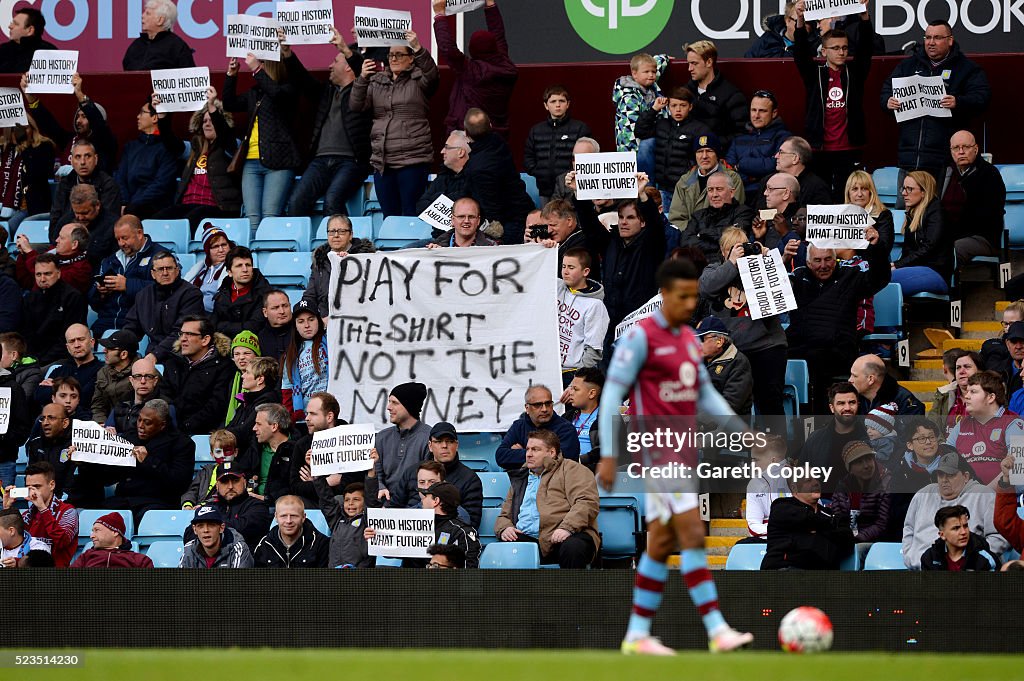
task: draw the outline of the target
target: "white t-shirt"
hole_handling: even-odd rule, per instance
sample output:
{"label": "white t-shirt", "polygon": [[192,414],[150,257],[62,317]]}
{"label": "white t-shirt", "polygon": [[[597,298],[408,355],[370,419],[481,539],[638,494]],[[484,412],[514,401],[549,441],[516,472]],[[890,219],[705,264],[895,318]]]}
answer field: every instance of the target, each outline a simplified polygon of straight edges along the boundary
{"label": "white t-shirt", "polygon": [[13,558],[18,559],[26,555],[29,550],[41,550],[51,553],[51,546],[45,542],[32,537],[26,533],[28,547],[25,542],[14,548],[8,549],[0,547],[0,561],[7,558]]}

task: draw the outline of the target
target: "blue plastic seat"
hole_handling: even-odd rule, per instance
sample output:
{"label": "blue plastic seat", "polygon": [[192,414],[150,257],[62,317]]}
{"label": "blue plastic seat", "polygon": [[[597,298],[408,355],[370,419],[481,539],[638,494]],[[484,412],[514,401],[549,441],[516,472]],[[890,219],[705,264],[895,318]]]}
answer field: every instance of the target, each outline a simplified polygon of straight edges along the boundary
{"label": "blue plastic seat", "polygon": [[906,570],[907,568],[904,563],[901,544],[894,542],[877,542],[871,546],[864,561],[864,571],[885,570]]}
{"label": "blue plastic seat", "polygon": [[501,471],[495,460],[495,452],[502,439],[500,435],[493,433],[474,433],[470,434],[460,435],[459,442],[459,458],[465,463],[471,461],[484,462],[488,466],[482,470]]}
{"label": "blue plastic seat", "polygon": [[999,170],[1004,182],[1006,189],[1006,202],[1024,202],[1024,164],[999,165]]}
{"label": "blue plastic seat", "polygon": [[484,506],[482,510],[481,520],[479,530],[479,537],[481,544],[485,545],[497,541],[497,536],[494,530],[495,523],[499,516],[501,510],[500,506]]}
{"label": "blue plastic seat", "polygon": [[893,341],[902,339],[904,301],[901,286],[897,283],[890,283],[873,297],[873,303],[875,315],[875,328],[885,327],[894,329],[890,332],[878,332],[866,335],[862,340],[871,341]]}
{"label": "blue plastic seat", "polygon": [[1005,209],[1004,224],[1009,233],[1009,242],[1010,248],[1017,250],[1024,249],[1024,204],[1006,204]]}
{"label": "blue plastic seat", "polygon": [[395,250],[404,248],[418,241],[430,238],[432,231],[431,226],[417,217],[389,216],[384,220],[379,232],[374,241],[376,247],[380,250]]}
{"label": "blue plastic seat", "polygon": [[346,208],[347,214],[351,217],[361,217],[364,215],[366,199],[366,187],[364,183],[346,202]]}
{"label": "blue plastic seat", "polygon": [[159,541],[150,545],[146,551],[146,555],[153,561],[155,568],[178,568],[183,554],[184,546],[182,541]]}
{"label": "blue plastic seat", "polygon": [[791,359],[787,361],[785,379],[785,383],[795,389],[796,398],[800,404],[807,404],[809,400],[808,392],[809,378],[809,369],[806,361],[798,359]]}
{"label": "blue plastic seat", "polygon": [[144,232],[155,243],[177,254],[185,253],[188,249],[190,226],[188,219],[160,220],[148,219],[143,221]]}
{"label": "blue plastic seat", "polygon": [[266,217],[261,221],[251,245],[252,250],[264,252],[273,251],[310,251],[311,221],[309,217]]}
{"label": "blue plastic seat", "polygon": [[401,558],[393,558],[381,556],[376,556],[375,567],[380,568],[400,568],[402,563]]}
{"label": "blue plastic seat", "polygon": [[134,538],[141,546],[147,546],[158,541],[180,540],[185,530],[189,525],[195,514],[190,510],[150,510],[145,514],[140,523],[137,533]]}
{"label": "blue plastic seat", "polygon": [[598,527],[601,537],[601,544],[600,551],[603,556],[611,558],[621,558],[636,555],[637,551],[636,532],[638,523],[637,510],[631,505],[608,504],[609,499],[601,499],[599,514],[597,519]]}
{"label": "blue plastic seat", "polygon": [[306,288],[310,272],[311,256],[309,251],[295,253],[291,252],[277,252],[261,253],[259,257],[259,269],[269,282],[276,287],[297,287]]}
{"label": "blue plastic seat", "polygon": [[766,552],[767,544],[736,544],[731,549],[728,555],[726,563],[726,570],[760,570],[761,563]]}
{"label": "blue plastic seat", "polygon": [[530,542],[495,542],[485,546],[480,559],[480,569],[540,569],[540,556],[538,544]]}
{"label": "blue plastic seat", "polygon": [[193,268],[197,260],[197,255],[186,250],[181,251],[177,251],[176,255],[181,268],[181,274],[182,278]]}
{"label": "blue plastic seat", "polygon": [[209,224],[223,230],[235,245],[249,247],[251,240],[251,228],[248,218],[208,218],[201,222],[189,244],[188,251],[196,253],[203,252],[202,241],[202,236],[205,226]]}
{"label": "blue plastic seat", "polygon": [[[305,512],[306,517],[310,520],[316,530],[329,537],[331,533],[327,522],[325,516],[321,510],[317,509],[306,509]],[[276,518],[272,520],[271,529],[278,524]],[[273,513],[273,508],[271,508],[271,512]]]}
{"label": "blue plastic seat", "polygon": [[541,208],[540,201],[540,196],[535,177],[526,173],[520,173],[520,176],[525,185],[526,191],[536,208]]}
{"label": "blue plastic seat", "polygon": [[195,460],[197,469],[203,465],[214,461],[212,453],[210,449],[210,435],[191,435],[192,439],[195,445]]}
{"label": "blue plastic seat", "polygon": [[90,539],[92,527],[98,518],[112,512],[116,512],[120,514],[124,520],[126,530],[125,539],[132,539],[134,534],[134,524],[131,512],[126,510],[122,510],[114,511],[110,509],[79,509],[79,524],[78,541],[79,547],[83,547]]}
{"label": "blue plastic seat", "polygon": [[871,174],[878,194],[883,203],[892,206],[899,195],[898,181],[899,177],[899,168],[895,167],[883,167],[876,170]]}
{"label": "blue plastic seat", "polygon": [[290,305],[293,307],[301,300],[306,290],[299,288],[288,287],[282,289],[288,296]]}
{"label": "blue plastic seat", "polygon": [[500,506],[503,502],[508,493],[510,486],[510,480],[507,472],[489,472],[487,473],[478,473],[483,489],[484,504],[488,506]]}
{"label": "blue plastic seat", "polygon": [[19,226],[15,235],[13,235],[12,241],[16,239],[18,235],[25,235],[33,246],[49,245],[49,222],[41,220],[34,221],[24,220]]}

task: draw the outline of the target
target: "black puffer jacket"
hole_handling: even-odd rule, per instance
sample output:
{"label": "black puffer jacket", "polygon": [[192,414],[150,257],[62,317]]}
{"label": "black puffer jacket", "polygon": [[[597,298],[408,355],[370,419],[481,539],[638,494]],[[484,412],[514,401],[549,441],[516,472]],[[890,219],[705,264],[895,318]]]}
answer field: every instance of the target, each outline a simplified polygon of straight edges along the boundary
{"label": "black puffer jacket", "polygon": [[721,73],[717,73],[703,94],[699,94],[697,83],[692,80],[685,86],[693,93],[696,100],[696,106],[691,116],[709,126],[721,141],[723,148],[727,149],[734,137],[742,133],[749,118],[748,101],[741,91],[730,82],[724,79]]}
{"label": "black puffer jacket", "polygon": [[[962,567],[962,571],[997,571],[1001,565],[1000,558],[992,553],[985,538],[973,532],[969,536],[968,544],[964,551],[963,556],[966,560]],[[948,571],[946,541],[940,537],[923,554],[921,560],[921,571]]]}
{"label": "black puffer jacket", "polygon": [[711,133],[711,127],[691,116],[680,123],[649,108],[640,114],[635,127],[635,134],[638,139],[655,138],[655,181],[658,187],[664,191],[672,191],[681,176],[688,172],[694,164],[694,145],[698,136]]}
{"label": "black puffer jacket", "polygon": [[762,570],[796,569],[805,570],[837,570],[841,562],[853,550],[853,537],[849,527],[849,520],[832,516],[828,510],[818,506],[813,508],[793,497],[784,497],[775,500],[772,504],[768,523],[767,550],[761,565]]}
{"label": "black puffer jacket", "polygon": [[[28,402],[21,387],[17,382],[13,373],[6,369],[0,369],[0,388],[10,388],[11,394],[8,429],[6,433],[0,435],[0,462],[12,462],[17,459],[18,449],[25,443],[33,425],[33,420],[29,413]],[[6,485],[14,484],[13,481],[2,481]]]}
{"label": "black puffer jacket", "polygon": [[752,208],[733,199],[732,203],[719,209],[710,206],[696,211],[688,223],[687,228],[682,234],[680,246],[697,246],[703,251],[709,264],[717,264],[722,262],[722,258],[719,240],[725,227],[735,226],[749,233],[754,215]]}
{"label": "black puffer jacket", "polygon": [[[894,264],[897,268],[916,266],[930,267],[946,280],[950,278],[953,268],[953,246],[954,238],[952,232],[946,225],[946,219],[939,199],[933,199],[925,208],[918,229],[914,232],[905,232],[901,256]],[[903,226],[899,225],[894,227],[902,232]]]}
{"label": "black puffer jacket", "polygon": [[[326,319],[329,312],[329,293],[331,270],[331,265],[328,255],[330,251],[330,245],[325,243],[317,247],[313,252],[309,282],[302,298],[316,309],[321,318]],[[375,253],[376,249],[371,241],[357,238],[353,238],[348,253],[352,254],[363,253]]]}
{"label": "black puffer jacket", "polygon": [[146,448],[149,456],[132,468],[126,468],[125,477],[116,485],[116,496],[159,500],[164,508],[171,509],[178,508],[180,498],[191,482],[195,461],[195,443],[189,436],[177,431],[168,423],[163,431],[148,440],[143,440],[136,434],[127,438],[132,444]]}
{"label": "black puffer jacket", "polygon": [[254,551],[254,567],[261,568],[321,568],[328,567],[329,547],[329,539],[317,530],[309,519],[306,519],[303,526],[303,533],[297,542],[290,547],[285,545],[280,536],[280,527],[274,526],[267,535],[260,540]]}
{"label": "black puffer jacket", "polygon": [[221,334],[216,334],[214,338],[215,349],[214,353],[194,366],[190,366],[189,360],[176,353],[169,354],[165,362],[165,372],[158,389],[160,396],[175,406],[178,425],[183,432],[190,434],[207,434],[222,424],[227,410],[230,384],[236,367],[228,356],[231,341]]}
{"label": "black puffer jacket", "polygon": [[907,121],[899,125],[898,164],[903,168],[941,169],[946,165],[949,155],[948,143],[951,136],[958,130],[968,128],[970,119],[986,111],[991,97],[991,89],[985,72],[961,52],[958,44],[954,44],[945,61],[933,66],[922,47],[898,65],[890,77],[883,82],[879,99],[881,107],[891,116],[886,104],[893,95],[892,79],[915,75],[930,76],[949,74],[945,81],[947,94],[954,96],[958,105],[952,110],[952,118],[941,118],[926,116]]}
{"label": "black puffer jacket", "polygon": [[264,327],[265,319],[262,313],[263,296],[273,288],[257,267],[253,272],[253,278],[250,284],[248,293],[232,301],[232,291],[233,281],[230,276],[225,277],[214,297],[214,306],[211,320],[217,331],[232,339],[244,329],[256,333]]}
{"label": "black puffer jacket", "polygon": [[159,363],[163,363],[173,351],[174,343],[178,340],[182,317],[189,315],[203,315],[204,311],[202,293],[197,287],[179,278],[167,286],[156,284],[143,289],[135,299],[135,305],[128,311],[122,329],[132,332],[139,340],[148,335],[149,339],[148,353],[153,353]]}
{"label": "black puffer jacket", "polygon": [[260,163],[269,170],[298,169],[301,165],[301,156],[291,132],[296,108],[297,94],[295,87],[287,81],[281,82],[274,81],[263,69],[254,75],[255,85],[243,95],[237,94],[238,76],[226,76],[223,97],[225,110],[235,112],[247,112],[249,116],[249,128],[251,132],[255,119],[259,120],[259,147]]}
{"label": "black puffer jacket", "polygon": [[538,191],[541,196],[551,196],[554,190],[556,177],[572,169],[573,161],[572,151],[576,141],[581,137],[592,137],[592,132],[585,122],[576,120],[567,114],[560,120],[550,118],[531,127],[526,141],[524,153],[524,169],[536,178]]}
{"label": "black puffer jacket", "polygon": [[[217,136],[207,150],[207,163],[206,170],[211,189],[218,208],[227,213],[236,214],[241,211],[242,199],[240,181],[226,171],[238,146],[234,128],[218,109],[210,115]],[[177,190],[174,202],[180,204],[192,179],[197,162],[202,152],[202,140],[197,137],[192,140],[192,152],[182,174]]]}
{"label": "black puffer jacket", "polygon": [[65,333],[70,325],[87,323],[88,309],[85,299],[81,293],[59,279],[53,286],[45,290],[31,290],[24,297],[23,334],[28,345],[29,353],[44,365],[69,359],[64,341]]}

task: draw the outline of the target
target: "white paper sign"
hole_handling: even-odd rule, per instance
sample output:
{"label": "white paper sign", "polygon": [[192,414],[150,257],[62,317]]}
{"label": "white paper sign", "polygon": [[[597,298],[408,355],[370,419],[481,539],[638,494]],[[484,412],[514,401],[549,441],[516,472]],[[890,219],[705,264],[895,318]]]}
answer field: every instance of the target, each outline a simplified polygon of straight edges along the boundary
{"label": "white paper sign", "polygon": [[854,204],[832,205],[812,205],[807,205],[806,240],[819,249],[866,249],[869,244],[865,235],[866,228],[876,222],[865,209]]}
{"label": "white paper sign", "polygon": [[412,29],[412,19],[411,12],[355,6],[354,11],[354,27],[359,47],[402,46],[409,46],[404,34]]}
{"label": "white paper sign", "polygon": [[278,23],[273,19],[264,17],[244,15],[232,15],[227,18],[226,38],[227,47],[226,56],[244,59],[250,52],[259,59],[269,61],[280,61],[280,45],[277,35]]}
{"label": "white paper sign", "polygon": [[28,74],[28,85],[26,92],[32,94],[44,93],[73,94],[74,90],[72,83],[73,74],[77,71],[79,54],[78,50],[36,50],[33,56]]}
{"label": "white paper sign", "polygon": [[1010,436],[1007,440],[1008,454],[1013,456],[1013,464],[1009,478],[1009,483],[1014,486],[1024,486],[1024,436]]}
{"label": "white paper sign", "polygon": [[866,8],[862,0],[805,0],[804,19],[808,21],[816,21],[822,19],[864,13]]}
{"label": "white paper sign", "polygon": [[945,84],[941,76],[934,76],[926,77],[914,75],[909,77],[892,79],[893,92],[892,96],[900,102],[900,108],[894,111],[897,123],[901,123],[905,121],[927,116],[948,118],[952,116],[951,110],[941,107],[940,102],[946,94]]}
{"label": "white paper sign", "polygon": [[285,43],[289,45],[310,44],[329,44],[333,34],[332,30],[334,25],[333,8],[332,0],[315,0],[311,1],[278,2],[275,8],[275,19],[285,33]]}
{"label": "white paper sign", "polygon": [[660,292],[659,292],[641,307],[626,316],[615,328],[615,337],[616,341],[620,337],[633,326],[642,320],[652,315],[661,307],[662,299]]}
{"label": "white paper sign", "polygon": [[558,349],[557,251],[530,244],[497,248],[415,249],[370,254],[330,255],[332,264],[328,328],[330,379],[328,389],[341,404],[339,417],[351,423],[373,423],[378,429],[388,426],[386,403],[393,386],[413,380],[428,386],[421,417],[425,423],[450,422],[461,432],[494,432],[507,430],[522,412],[522,396],[531,384],[559,385],[561,374]]}
{"label": "white paper sign", "polygon": [[170,112],[192,112],[201,110],[207,104],[207,90],[210,86],[209,67],[155,70],[151,71],[152,91],[160,97],[160,103],[155,107],[159,113]]}
{"label": "white paper sign", "polygon": [[18,125],[28,126],[28,121],[25,110],[22,93],[19,88],[0,88],[0,128],[9,128]]}
{"label": "white paper sign", "polygon": [[72,423],[72,445],[76,448],[71,457],[73,461],[116,466],[136,467],[136,459],[133,453],[134,445],[120,436],[110,434],[100,425],[91,421],[82,421],[75,419]]}
{"label": "white paper sign", "polygon": [[[4,387],[0,389],[0,435],[7,434],[10,423],[12,406],[12,395],[10,387]],[[12,481],[5,481],[9,484]]]}
{"label": "white paper sign", "polygon": [[314,433],[310,447],[310,475],[317,477],[338,473],[369,470],[374,466],[369,454],[374,447],[376,432],[374,426],[357,424],[340,426]]}
{"label": "white paper sign", "polygon": [[756,320],[781,314],[797,308],[789,277],[778,249],[770,249],[767,255],[748,256],[740,258],[738,262],[741,279],[746,296],[751,318]]}
{"label": "white paper sign", "polygon": [[637,198],[638,193],[636,152],[606,152],[608,153],[576,154],[574,164],[576,187],[576,198],[579,200]]}
{"label": "white paper sign", "polygon": [[447,231],[452,228],[452,221],[454,201],[442,193],[439,197],[418,216],[423,221],[440,230]]}
{"label": "white paper sign", "polygon": [[374,556],[404,557],[413,558],[428,558],[427,548],[435,543],[434,521],[435,515],[434,510],[420,509],[387,509],[367,508],[367,527],[375,530],[375,536],[368,540],[368,554]]}
{"label": "white paper sign", "polygon": [[467,12],[481,8],[485,5],[485,0],[446,0],[445,5],[445,15],[452,15]]}

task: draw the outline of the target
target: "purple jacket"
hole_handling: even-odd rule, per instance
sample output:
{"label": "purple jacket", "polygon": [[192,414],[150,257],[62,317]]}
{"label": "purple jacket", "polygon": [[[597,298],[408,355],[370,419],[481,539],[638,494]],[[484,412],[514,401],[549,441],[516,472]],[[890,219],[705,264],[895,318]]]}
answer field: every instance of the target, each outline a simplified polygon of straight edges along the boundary
{"label": "purple jacket", "polygon": [[445,119],[446,134],[464,128],[464,117],[470,108],[481,108],[490,117],[494,130],[507,140],[508,132],[508,106],[518,74],[517,68],[509,56],[503,21],[498,6],[485,7],[484,13],[488,31],[476,31],[469,40],[469,57],[459,50],[454,39],[455,16],[435,16],[434,29],[439,54],[444,56],[445,60],[456,76],[450,96],[449,111]]}
{"label": "purple jacket", "polygon": [[881,464],[876,462],[876,470],[874,476],[869,482],[865,491],[860,491],[861,487],[852,475],[848,475],[840,481],[832,498],[832,512],[837,517],[844,516],[849,517],[854,506],[859,510],[857,521],[858,532],[855,536],[856,542],[870,542],[879,541],[885,532],[889,523],[890,509],[890,496],[888,492],[891,482],[891,476]]}

